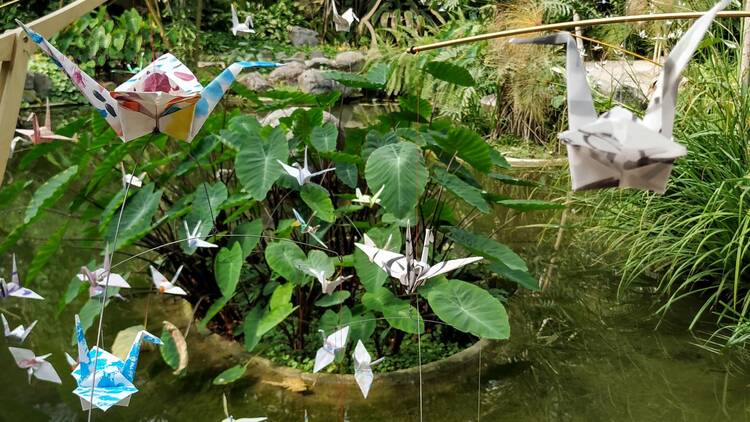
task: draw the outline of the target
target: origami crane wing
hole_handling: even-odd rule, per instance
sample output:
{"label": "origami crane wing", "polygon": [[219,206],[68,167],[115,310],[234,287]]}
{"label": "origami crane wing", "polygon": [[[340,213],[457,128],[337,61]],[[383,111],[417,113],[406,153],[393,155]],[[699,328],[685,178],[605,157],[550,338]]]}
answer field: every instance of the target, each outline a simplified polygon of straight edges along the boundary
{"label": "origami crane wing", "polygon": [[11,283],[7,287],[7,295],[20,298],[32,299],[39,300],[43,300],[44,298],[30,289],[22,287],[17,267],[15,253],[12,256],[12,268]]}
{"label": "origami crane wing", "polygon": [[371,357],[361,340],[358,341],[353,354],[354,366],[355,373],[354,377],[364,397],[367,398],[371,386],[374,378],[372,366],[382,361],[382,358],[374,362],[371,361]]}
{"label": "origami crane wing", "polygon": [[298,167],[291,166],[279,160],[276,161],[283,167],[283,168],[286,173],[297,180],[300,185],[300,186],[305,183],[304,182],[301,178],[301,169],[297,168]]}
{"label": "origami crane wing", "polygon": [[407,259],[405,255],[378,248],[367,244],[355,243],[355,246],[365,253],[369,260],[377,265],[392,277],[397,278],[401,278],[405,273],[407,269]]}
{"label": "origami crane wing", "polygon": [[13,347],[9,347],[9,350],[13,357],[18,367],[25,369],[33,376],[40,380],[61,384],[62,382],[59,376],[52,365],[45,360],[49,355],[41,356],[37,357],[31,350]]}
{"label": "origami crane wing", "polygon": [[417,281],[425,280],[454,270],[478,261],[482,260],[484,257],[472,257],[468,258],[456,259],[438,263],[430,267],[425,273],[421,274]]}
{"label": "origami crane wing", "polygon": [[730,0],[722,0],[717,3],[692,25],[673,48],[664,64],[663,71],[657,82],[655,94],[651,100],[643,120],[644,125],[668,138],[672,137],[678,89],[682,71],[683,71],[718,12],[722,10],[730,4]]}
{"label": "origami crane wing", "polygon": [[349,330],[349,325],[333,333],[326,338],[322,347],[317,350],[313,372],[315,373],[323,369],[335,360],[335,353],[345,347],[346,342]]}
{"label": "origami crane wing", "polygon": [[11,330],[7,321],[4,314],[0,314],[0,319],[2,319],[2,322],[4,334],[5,337],[14,339],[18,341],[19,343],[23,343],[35,326],[38,321],[34,321],[26,328],[22,325],[17,326],[15,329]]}
{"label": "origami crane wing", "polygon": [[232,31],[236,36],[236,30],[239,25],[239,21],[235,4],[231,2],[231,15]]}

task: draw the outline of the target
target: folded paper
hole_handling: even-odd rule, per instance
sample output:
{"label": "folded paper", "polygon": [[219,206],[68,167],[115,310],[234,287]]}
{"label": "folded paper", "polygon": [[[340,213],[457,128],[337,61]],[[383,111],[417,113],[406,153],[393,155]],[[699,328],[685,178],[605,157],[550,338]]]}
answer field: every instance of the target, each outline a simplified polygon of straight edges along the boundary
{"label": "folded paper", "polygon": [[302,217],[296,209],[293,209],[293,213],[302,233],[310,235],[312,238],[324,248],[328,249],[326,245],[317,234],[319,229],[319,225],[312,225],[311,222],[315,215],[314,212],[307,221]]}
{"label": "folded paper", "polygon": [[349,326],[347,326],[331,334],[325,338],[323,346],[319,348],[316,354],[313,372],[316,373],[323,369],[333,362],[337,353],[345,347],[349,330]]}
{"label": "folded paper", "polygon": [[82,267],[80,272],[77,276],[81,281],[90,283],[89,292],[89,296],[93,298],[102,296],[107,288],[129,288],[131,287],[125,279],[119,274],[111,272],[111,260],[107,245],[105,249],[103,266],[93,271],[84,266]]}
{"label": "folded paper", "polygon": [[51,114],[50,110],[49,99],[46,99],[46,109],[44,125],[40,126],[36,113],[31,112],[27,120],[32,120],[32,129],[16,129],[16,132],[25,137],[33,144],[47,143],[55,140],[76,141],[75,139],[66,136],[60,135],[54,133],[51,121]]}
{"label": "folded paper", "polygon": [[33,329],[37,322],[37,321],[32,322],[29,326],[25,328],[22,324],[11,330],[9,324],[4,314],[0,314],[0,318],[2,321],[4,336],[9,339],[17,341],[19,343],[23,343]]}
{"label": "folded paper", "polygon": [[359,19],[354,13],[352,8],[348,8],[343,14],[339,15],[337,9],[335,0],[331,0],[332,6],[332,18],[336,31],[341,32],[349,32],[351,25],[354,21],[359,21]]}
{"label": "folded paper", "polygon": [[362,341],[359,339],[352,355],[354,364],[354,377],[364,397],[367,398],[374,378],[372,367],[380,363],[385,358],[381,357],[373,362]]}
{"label": "folded paper", "polygon": [[352,201],[366,206],[371,208],[377,205],[381,202],[380,196],[385,188],[384,184],[374,195],[370,195],[362,194],[361,190],[357,187],[355,191],[356,198]]}
{"label": "folded paper", "polygon": [[231,5],[231,21],[232,25],[231,30],[235,36],[239,33],[245,33],[254,34],[255,32],[252,18],[249,14],[245,19],[244,23],[240,23],[239,20],[235,4],[233,2]]}
{"label": "folded paper", "polygon": [[291,166],[279,160],[276,161],[283,167],[287,174],[288,174],[296,180],[299,186],[303,186],[304,184],[309,182],[311,178],[335,170],[335,167],[326,169],[313,173],[310,170],[308,163],[307,146],[304,152],[304,165],[300,167],[299,163],[295,163]]}
{"label": "folded paper", "polygon": [[63,383],[52,365],[45,360],[51,355],[36,356],[34,352],[28,349],[9,347],[9,350],[13,357],[18,367],[27,370],[29,382],[30,384],[32,376],[40,380],[59,384]]}
{"label": "folded paper", "polygon": [[187,236],[186,240],[189,248],[196,248],[200,247],[205,248],[215,248],[219,246],[217,245],[203,240],[203,236],[201,232],[202,221],[198,221],[193,231],[190,230],[188,225],[186,221],[183,221]]}
{"label": "folded paper", "polygon": [[152,266],[149,266],[153,282],[158,292],[161,294],[186,295],[187,292],[175,284],[183,268],[182,264],[176,272],[171,281],[166,278],[162,273]]}
{"label": "folded paper", "polygon": [[0,298],[6,298],[10,296],[27,299],[43,300],[43,297],[31,290],[27,288],[22,287],[17,267],[15,254],[12,255],[12,264],[11,283],[6,283],[5,279],[0,277]]}

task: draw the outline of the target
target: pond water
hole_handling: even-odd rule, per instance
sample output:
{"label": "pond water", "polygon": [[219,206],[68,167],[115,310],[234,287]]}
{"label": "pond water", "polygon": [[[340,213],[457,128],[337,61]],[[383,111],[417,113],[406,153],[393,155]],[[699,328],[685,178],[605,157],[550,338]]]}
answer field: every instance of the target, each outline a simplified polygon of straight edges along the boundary
{"label": "pond water", "polygon": [[[694,344],[700,341],[685,329],[694,309],[686,302],[661,319],[652,314],[658,302],[648,293],[626,292],[617,300],[617,270],[601,262],[586,243],[564,242],[548,289],[543,294],[521,293],[511,298],[512,339],[509,344],[492,346],[482,354],[481,378],[477,370],[480,364],[422,385],[423,421],[640,420],[746,420],[749,414],[747,364],[709,353]],[[188,338],[191,361],[185,376],[175,377],[154,351],[144,351],[136,378],[137,392],[128,408],[113,408],[105,414],[95,411],[92,420],[125,421],[220,421],[223,417],[221,393],[226,393],[235,417],[268,416],[270,421],[303,421],[306,412],[310,421],[419,421],[420,393],[417,376],[411,382],[386,388],[375,381],[369,400],[363,400],[355,386],[313,387],[303,395],[264,382],[252,373],[237,383],[223,387],[211,385],[211,380],[221,371],[237,363],[228,352],[192,332]],[[15,325],[40,320],[25,344],[39,354],[53,353],[50,359],[64,380],[61,386],[34,380],[29,386],[25,372],[16,367],[9,354],[1,350],[0,421],[86,421],[77,397],[71,393],[75,387],[62,352],[72,353],[73,314],[80,302],[57,314],[59,297],[71,276],[99,251],[87,249],[82,242],[72,239],[66,241],[54,267],[40,277],[32,287],[48,299],[44,302],[9,299],[0,303],[0,308]],[[520,215],[505,211],[476,222],[479,227],[498,229],[497,236],[525,256],[537,276],[547,271],[555,232],[544,232],[534,224],[555,219],[555,214]],[[107,308],[103,345],[109,349],[118,330],[143,322],[146,303],[153,309],[147,328],[158,335],[163,318],[154,310],[169,305],[168,301],[144,298],[148,283],[142,272],[140,279],[133,277],[134,297],[128,302],[117,302]],[[48,234],[38,225],[24,239],[16,251],[22,274],[35,249]],[[10,256],[0,257],[1,275],[10,273]],[[46,223],[56,227],[63,217],[51,213]],[[514,187],[513,196],[530,193]],[[94,343],[94,329],[89,330],[89,344]]]}

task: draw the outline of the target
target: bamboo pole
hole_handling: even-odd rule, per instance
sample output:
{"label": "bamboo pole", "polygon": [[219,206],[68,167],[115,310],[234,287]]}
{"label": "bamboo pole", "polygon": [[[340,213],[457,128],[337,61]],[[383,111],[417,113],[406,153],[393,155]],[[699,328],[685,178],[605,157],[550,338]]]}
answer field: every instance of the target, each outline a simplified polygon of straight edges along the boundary
{"label": "bamboo pole", "polygon": [[[747,87],[748,83],[750,66],[750,19],[744,19],[742,27],[742,45],[740,65],[740,79],[742,87]],[[744,5],[744,10],[750,12],[750,0],[745,0]]]}
{"label": "bamboo pole", "polygon": [[[679,12],[675,13],[649,14],[640,15],[621,16],[573,21],[500,31],[461,38],[418,46],[412,46],[407,51],[414,54],[425,51],[494,39],[514,36],[546,31],[565,30],[580,26],[581,28],[599,25],[619,23],[655,21],[664,20],[687,20],[698,19],[706,13],[704,12]],[[750,11],[743,10],[741,11],[722,11],[717,14],[717,18],[745,18],[750,17]]]}

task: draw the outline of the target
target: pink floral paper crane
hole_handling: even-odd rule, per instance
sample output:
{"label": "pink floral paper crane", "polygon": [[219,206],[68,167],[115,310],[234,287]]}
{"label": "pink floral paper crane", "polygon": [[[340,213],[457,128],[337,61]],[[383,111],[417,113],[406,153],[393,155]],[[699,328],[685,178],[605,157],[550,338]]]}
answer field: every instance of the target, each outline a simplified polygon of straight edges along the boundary
{"label": "pink floral paper crane", "polygon": [[49,101],[47,98],[46,105],[46,111],[44,125],[40,126],[36,113],[31,112],[27,120],[32,121],[32,129],[16,129],[17,133],[27,138],[31,143],[36,144],[47,143],[56,140],[60,140],[76,142],[76,140],[66,136],[55,134],[52,127]]}

